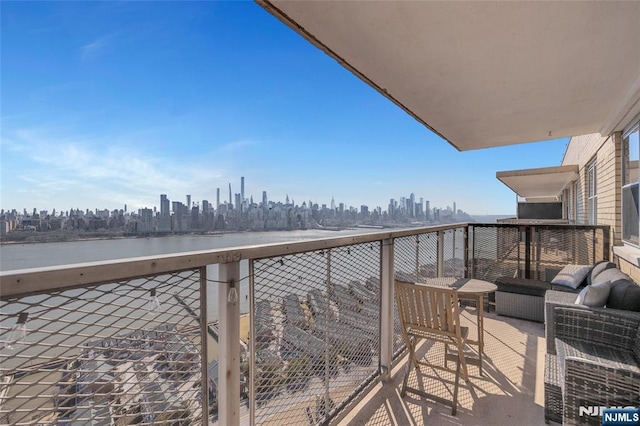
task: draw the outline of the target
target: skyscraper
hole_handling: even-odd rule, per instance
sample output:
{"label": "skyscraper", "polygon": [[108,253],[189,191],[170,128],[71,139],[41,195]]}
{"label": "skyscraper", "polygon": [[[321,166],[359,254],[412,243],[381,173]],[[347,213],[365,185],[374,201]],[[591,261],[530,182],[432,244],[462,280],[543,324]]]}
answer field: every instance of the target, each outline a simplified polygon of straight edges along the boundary
{"label": "skyscraper", "polygon": [[220,188],[217,188],[216,195],[216,210],[218,210],[220,206]]}
{"label": "skyscraper", "polygon": [[186,203],[187,209],[191,210],[191,195],[187,194],[189,195],[186,195]]}
{"label": "skyscraper", "polygon": [[231,183],[229,183],[229,203],[231,206],[233,202],[232,200],[232,196]]}
{"label": "skyscraper", "polygon": [[245,199],[245,178],[243,177],[241,177],[241,201],[244,201]]}
{"label": "skyscraper", "polygon": [[409,217],[415,217],[415,194],[413,193],[411,193],[409,199],[408,211]]}
{"label": "skyscraper", "polygon": [[170,216],[170,203],[168,199],[166,194],[161,194],[160,197],[160,213],[161,217],[165,218]]}

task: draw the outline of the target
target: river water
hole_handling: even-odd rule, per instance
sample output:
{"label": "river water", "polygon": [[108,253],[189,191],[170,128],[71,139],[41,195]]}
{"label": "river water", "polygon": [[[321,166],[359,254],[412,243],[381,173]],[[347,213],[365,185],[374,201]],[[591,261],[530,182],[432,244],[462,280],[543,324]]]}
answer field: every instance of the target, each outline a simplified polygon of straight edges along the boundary
{"label": "river water", "polygon": [[[331,231],[315,230],[235,233],[208,235],[189,235],[161,237],[79,241],[55,243],[11,244],[0,246],[0,270],[5,271],[90,262],[169,254],[212,249],[216,249],[283,242],[293,242],[313,239],[337,237],[375,232],[379,232],[379,229],[352,229],[340,231]],[[248,279],[241,280],[239,299],[241,312],[248,312],[249,307],[248,294]],[[217,290],[211,289],[208,293],[208,317],[210,321],[217,319]],[[207,269],[208,277],[213,280],[217,279],[217,265],[210,265]],[[240,277],[248,277],[248,261],[241,261]]]}

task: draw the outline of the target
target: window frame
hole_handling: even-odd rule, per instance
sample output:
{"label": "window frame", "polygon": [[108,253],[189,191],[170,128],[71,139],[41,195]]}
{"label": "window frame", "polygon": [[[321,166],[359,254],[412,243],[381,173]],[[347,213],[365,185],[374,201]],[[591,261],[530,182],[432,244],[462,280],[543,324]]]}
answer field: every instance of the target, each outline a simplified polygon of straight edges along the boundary
{"label": "window frame", "polygon": [[[637,160],[629,160],[629,152],[631,151],[628,145],[630,141],[630,137],[635,131],[640,135],[640,116],[638,116],[629,124],[622,134],[621,140],[622,146],[622,183],[620,199],[621,199],[621,225],[622,229],[621,236],[622,242],[636,247],[640,247],[640,235],[630,235],[631,238],[635,237],[635,241],[630,239],[625,234],[625,207],[624,203],[625,197],[625,191],[634,191],[633,187],[640,185],[640,175],[635,181],[629,181],[628,174],[629,176],[628,167],[630,161],[639,161]],[[640,205],[636,211],[636,217],[638,217],[638,229],[640,229]],[[640,136],[638,142],[639,146],[635,148],[640,151]],[[635,188],[636,192],[639,188]]]}

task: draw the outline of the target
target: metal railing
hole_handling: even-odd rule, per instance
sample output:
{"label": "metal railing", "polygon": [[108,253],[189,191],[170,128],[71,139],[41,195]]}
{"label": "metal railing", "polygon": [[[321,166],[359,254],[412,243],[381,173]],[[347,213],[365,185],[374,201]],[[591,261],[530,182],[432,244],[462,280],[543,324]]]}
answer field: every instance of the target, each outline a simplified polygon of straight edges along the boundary
{"label": "metal railing", "polygon": [[500,223],[498,224],[469,224],[469,257],[470,261],[469,270],[470,276],[490,281],[494,281],[502,276],[549,280],[563,267],[568,264],[592,265],[601,260],[609,260],[610,252],[610,226],[542,224],[531,225]]}
{"label": "metal railing", "polygon": [[[525,259],[512,253],[530,251],[529,270],[540,271],[543,265],[552,261],[548,250],[558,250],[569,261],[584,260],[566,247],[583,247],[574,230],[538,228],[528,247],[522,248],[522,229],[509,226],[458,224],[289,243],[225,249],[1,273],[0,318],[0,424],[149,424],[238,423],[321,424],[340,419],[391,367],[403,348],[393,295],[393,281],[396,276],[418,280],[442,276],[491,278],[495,275],[520,271]],[[596,241],[591,246],[608,252],[607,231],[592,227]],[[239,299],[248,286],[249,321],[242,320]],[[240,341],[241,334],[248,334],[248,346]],[[217,307],[217,321],[213,321],[211,310]]]}

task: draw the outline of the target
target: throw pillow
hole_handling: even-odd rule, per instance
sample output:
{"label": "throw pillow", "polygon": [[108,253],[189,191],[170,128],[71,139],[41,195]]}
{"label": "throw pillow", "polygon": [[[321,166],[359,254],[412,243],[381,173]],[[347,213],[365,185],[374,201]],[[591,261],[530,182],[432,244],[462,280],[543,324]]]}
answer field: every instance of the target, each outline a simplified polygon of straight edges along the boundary
{"label": "throw pillow", "polygon": [[583,288],[578,295],[578,296],[575,301],[574,304],[579,305],[583,305],[585,296],[590,286],[586,286],[588,287]]}
{"label": "throw pillow", "polygon": [[588,265],[566,265],[556,276],[552,281],[552,284],[563,285],[575,289],[579,287],[590,270],[592,268]]}
{"label": "throw pillow", "polygon": [[600,283],[596,284],[586,287],[587,290],[584,297],[582,304],[586,306],[593,307],[604,307],[607,302],[610,293],[611,285],[610,281]]}
{"label": "throw pillow", "polygon": [[626,274],[616,268],[612,268],[604,271],[599,274],[593,279],[592,284],[599,283],[597,282],[611,281],[612,284],[619,280],[625,280],[632,281],[630,277]]}
{"label": "throw pillow", "polygon": [[611,290],[606,304],[607,308],[620,309],[625,310],[640,311],[640,287],[631,281],[626,279],[622,279],[611,283]]}
{"label": "throw pillow", "polygon": [[593,284],[594,279],[602,272],[608,269],[616,268],[616,264],[606,260],[602,260],[604,261],[597,262],[593,267],[587,277],[587,284],[589,285]]}

